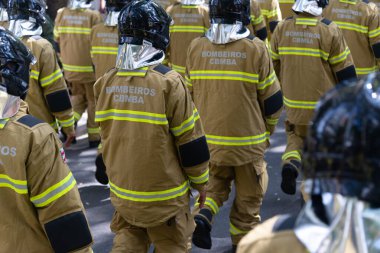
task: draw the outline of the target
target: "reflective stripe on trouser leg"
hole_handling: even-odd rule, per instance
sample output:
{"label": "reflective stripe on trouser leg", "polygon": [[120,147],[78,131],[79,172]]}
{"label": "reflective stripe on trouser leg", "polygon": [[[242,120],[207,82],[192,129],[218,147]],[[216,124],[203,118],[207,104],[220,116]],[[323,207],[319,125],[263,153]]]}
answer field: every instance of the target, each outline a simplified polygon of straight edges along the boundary
{"label": "reflective stripe on trouser leg", "polygon": [[248,164],[234,167],[235,177],[236,196],[230,213],[230,232],[233,245],[237,245],[241,238],[245,235],[261,221],[260,214],[261,205],[268,186],[268,176],[266,168],[266,164],[263,158],[259,158]]}
{"label": "reflective stripe on trouser leg", "polygon": [[96,141],[100,140],[99,127],[98,123],[95,122],[95,101],[93,87],[94,83],[89,83],[85,84],[85,85],[87,104],[87,109],[88,117],[87,121],[88,137],[89,141]]}
{"label": "reflective stripe on trouser leg", "polygon": [[70,83],[72,93],[71,98],[71,100],[74,112],[74,117],[77,122],[81,117],[81,116],[85,111],[87,107],[87,100],[85,94],[86,90],[85,92],[84,84],[80,83]]}
{"label": "reflective stripe on trouser leg", "polygon": [[302,158],[302,155],[301,150],[303,149],[304,145],[304,140],[306,136],[307,132],[304,132],[305,130],[300,131],[296,130],[300,128],[303,129],[305,128],[305,126],[297,127],[297,125],[292,125],[291,123],[287,122],[287,127],[286,131],[287,137],[287,144],[286,149],[282,156],[282,162],[283,164],[287,163],[291,160],[296,160],[301,162]]}

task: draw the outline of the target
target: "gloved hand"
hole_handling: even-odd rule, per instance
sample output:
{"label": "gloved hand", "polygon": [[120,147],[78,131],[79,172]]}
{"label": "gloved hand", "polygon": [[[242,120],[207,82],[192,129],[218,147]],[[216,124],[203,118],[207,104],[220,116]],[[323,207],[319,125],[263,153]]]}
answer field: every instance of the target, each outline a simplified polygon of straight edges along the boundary
{"label": "gloved hand", "polygon": [[98,154],[95,161],[96,168],[95,177],[98,182],[102,184],[107,185],[109,181],[108,177],[106,173],[106,167],[103,160],[102,154]]}
{"label": "gloved hand", "polygon": [[211,230],[211,224],[212,216],[213,216],[210,210],[206,209],[201,209],[199,213],[200,214],[195,215],[194,220],[196,224],[196,227],[194,233],[193,231],[192,241],[194,245],[200,248],[207,249],[211,249],[212,245]]}
{"label": "gloved hand", "polygon": [[76,144],[73,142],[76,142],[76,134],[75,130],[73,126],[69,126],[71,127],[63,127],[62,126],[61,131],[64,137],[64,147],[67,148],[72,144]]}
{"label": "gloved hand", "polygon": [[298,172],[294,165],[290,164],[285,164],[282,169],[282,177],[281,188],[283,192],[290,195],[294,195],[296,192],[296,180],[298,176]]}

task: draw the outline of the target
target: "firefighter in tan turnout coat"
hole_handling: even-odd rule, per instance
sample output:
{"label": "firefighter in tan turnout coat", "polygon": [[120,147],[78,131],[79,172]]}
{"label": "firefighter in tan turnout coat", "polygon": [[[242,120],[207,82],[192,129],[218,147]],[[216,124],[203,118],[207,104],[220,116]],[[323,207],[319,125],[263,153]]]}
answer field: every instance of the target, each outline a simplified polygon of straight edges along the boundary
{"label": "firefighter in tan turnout coat", "polygon": [[103,149],[102,157],[105,165],[111,190],[111,201],[116,210],[110,226],[115,235],[112,252],[148,252],[150,242],[155,246],[156,252],[175,253],[188,252],[187,243],[194,229],[194,221],[191,215],[189,206],[190,186],[201,192],[200,202],[202,206],[205,198],[205,185],[208,181],[208,167],[209,153],[199,114],[192,101],[190,95],[180,74],[160,64],[165,58],[165,51],[169,43],[169,26],[172,20],[159,5],[148,0],[130,2],[120,13],[118,25],[119,33],[119,53],[116,66],[97,81],[94,87],[96,99],[96,121],[100,123]]}

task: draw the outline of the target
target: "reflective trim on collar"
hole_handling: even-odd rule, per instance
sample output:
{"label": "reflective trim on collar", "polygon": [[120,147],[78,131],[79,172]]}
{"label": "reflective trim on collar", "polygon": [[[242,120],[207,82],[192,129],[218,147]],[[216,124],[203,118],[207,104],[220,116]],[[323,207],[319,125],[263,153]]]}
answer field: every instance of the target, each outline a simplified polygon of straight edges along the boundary
{"label": "reflective trim on collar", "polygon": [[148,70],[148,67],[142,67],[142,68],[131,70],[119,69],[117,73],[117,76],[132,76],[141,77],[145,77]]}
{"label": "reflective trim on collar", "polygon": [[10,119],[11,118],[6,118],[8,119],[0,119],[0,129],[3,129],[5,127],[7,123]]}
{"label": "reflective trim on collar", "polygon": [[318,22],[318,19],[314,18],[296,18],[296,25],[301,25],[316,26]]}

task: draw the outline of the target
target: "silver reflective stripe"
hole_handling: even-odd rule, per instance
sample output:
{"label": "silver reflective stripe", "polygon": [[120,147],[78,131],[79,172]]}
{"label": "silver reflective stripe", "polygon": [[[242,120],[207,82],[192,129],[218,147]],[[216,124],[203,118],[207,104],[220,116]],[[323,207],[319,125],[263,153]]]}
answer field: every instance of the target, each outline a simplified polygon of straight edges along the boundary
{"label": "silver reflective stripe", "polygon": [[5,187],[13,189],[16,192],[20,194],[27,194],[28,192],[28,190],[26,181],[23,181],[23,183],[18,183],[16,182],[20,180],[13,180],[7,176],[5,175],[0,174],[0,187]]}

